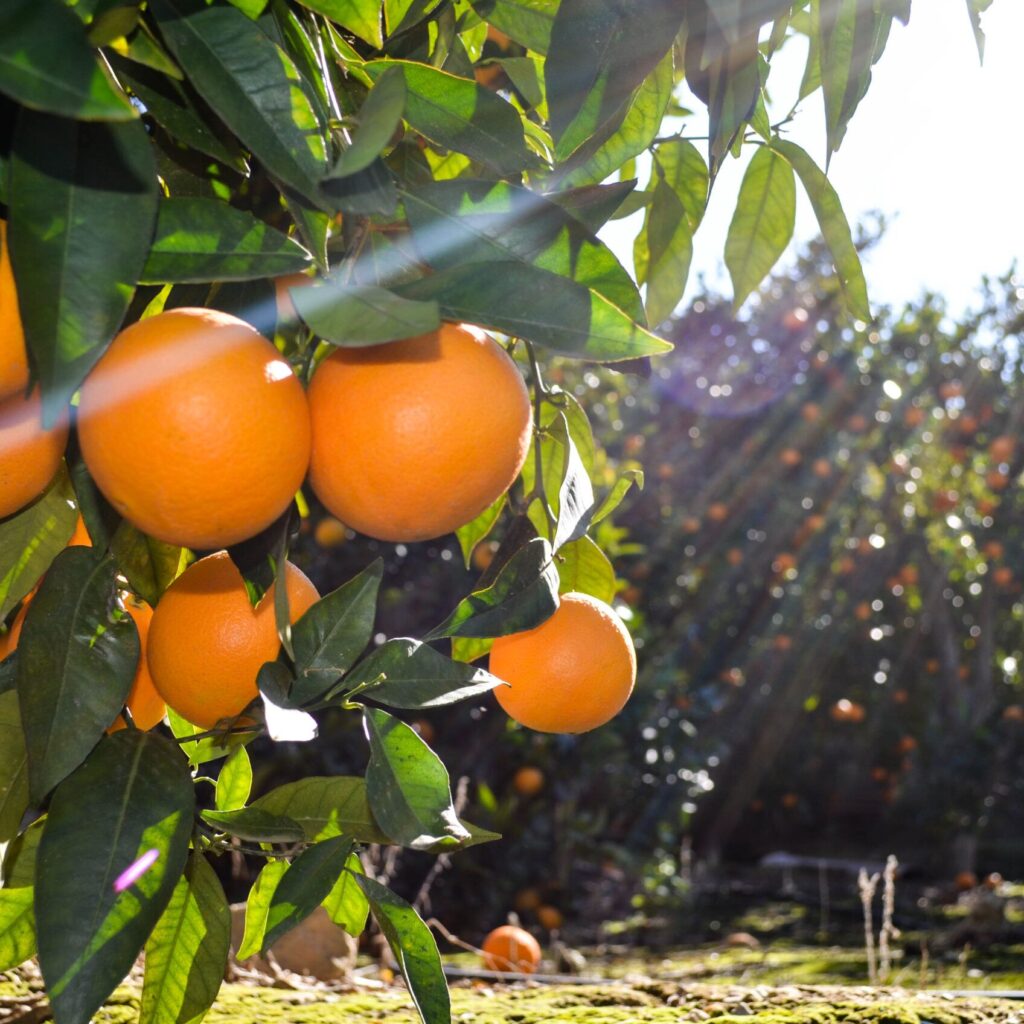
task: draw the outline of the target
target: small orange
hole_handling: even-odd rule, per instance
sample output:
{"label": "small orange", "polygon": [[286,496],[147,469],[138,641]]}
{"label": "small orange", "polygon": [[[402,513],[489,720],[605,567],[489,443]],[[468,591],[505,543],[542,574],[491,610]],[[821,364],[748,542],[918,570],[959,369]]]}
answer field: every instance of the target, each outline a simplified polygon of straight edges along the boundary
{"label": "small orange", "polygon": [[314,491],[331,512],[355,530],[381,540],[400,542],[421,541],[441,536],[474,519],[506,491],[518,476],[528,454],[533,416],[527,389],[513,361],[488,334],[467,325],[444,324],[436,332],[368,348],[339,348],[318,366],[309,389],[313,436],[310,478]]}
{"label": "small orange", "polygon": [[[137,627],[140,645],[140,658],[126,703],[135,727],[143,731],[150,730],[162,721],[166,712],[165,702],[156,689],[148,665],[147,654],[149,630],[154,612],[149,605],[130,596],[126,596],[122,603]],[[113,732],[125,727],[123,718],[120,714],[107,732]]]}
{"label": "small orange", "polygon": [[522,796],[534,796],[544,788],[545,782],[544,773],[538,768],[531,766],[524,766],[517,771],[513,778],[513,789]]}
{"label": "small orange", "polygon": [[729,509],[727,505],[719,501],[708,506],[707,512],[708,518],[717,523],[723,522],[729,516]]}
{"label": "small orange", "polygon": [[328,516],[319,520],[314,530],[314,540],[321,547],[325,549],[337,548],[346,542],[347,534],[345,525],[334,517]]}
{"label": "small orange", "polygon": [[304,273],[299,272],[274,279],[275,301],[278,323],[279,327],[288,327],[295,324],[300,319],[290,294],[290,289],[309,286],[314,284],[316,279]]}
{"label": "small orange", "polygon": [[[280,645],[276,629],[273,585],[254,609],[250,603],[242,576],[224,551],[195,562],[168,587],[153,614],[147,644],[148,666],[157,690],[167,704],[194,724],[209,730],[221,720],[236,717],[257,696],[256,677],[261,665],[276,658]],[[314,586],[297,567],[288,562],[285,574],[291,621],[296,621],[319,597]]]}
{"label": "small orange", "polygon": [[1001,435],[993,440],[989,446],[989,454],[993,461],[997,463],[1005,463],[1010,462],[1014,455],[1016,444],[1015,440],[1012,436],[1006,435]]}
{"label": "small orange", "polygon": [[517,910],[522,912],[535,911],[542,903],[542,898],[540,892],[535,888],[529,887],[521,890],[517,893],[514,899],[514,903]]}
{"label": "small orange", "polygon": [[954,877],[954,884],[957,890],[962,892],[976,888],[978,885],[978,879],[975,873],[971,871],[961,871]]}
{"label": "small orange", "polygon": [[0,400],[26,389],[29,378],[29,371],[25,341],[15,284],[7,243],[6,223],[0,219]]}
{"label": "small orange", "polygon": [[67,546],[85,546],[92,547],[93,544],[83,517],[79,512],[72,535],[68,542]]}
{"label": "small orange", "polygon": [[550,905],[543,905],[537,908],[537,917],[541,925],[550,932],[561,928],[564,923],[564,917],[560,910]]}
{"label": "small orange", "polygon": [[6,632],[0,636],[0,660],[4,659],[16,650],[29,605],[36,594],[37,586],[24,598],[19,609]]}
{"label": "small orange", "polygon": [[9,516],[41,495],[58,470],[66,446],[68,434],[68,422],[66,414],[50,429],[44,429],[42,422],[42,404],[38,387],[27,398],[18,393],[0,401],[0,519]]}
{"label": "small orange", "polygon": [[509,716],[526,727],[542,732],[581,733],[605,724],[621,710],[632,692],[636,675],[636,658],[632,639],[620,619],[608,605],[588,595],[573,593],[562,595],[557,611],[536,629],[495,639],[490,658],[490,671],[511,685],[497,688],[495,697]]}
{"label": "small orange", "polygon": [[310,427],[307,403],[299,381],[274,347],[250,325],[231,315],[214,310],[185,308],[165,311],[122,330],[87,379],[81,393],[78,428],[84,458],[99,487],[121,514],[140,530],[164,542],[200,549],[223,548],[251,537],[269,525],[288,507],[304,478],[310,450]]}
{"label": "small orange", "polygon": [[506,925],[495,929],[487,935],[482,946],[484,964],[487,970],[514,973],[534,973],[541,961],[541,949],[536,939],[528,932],[521,928],[511,925]]}

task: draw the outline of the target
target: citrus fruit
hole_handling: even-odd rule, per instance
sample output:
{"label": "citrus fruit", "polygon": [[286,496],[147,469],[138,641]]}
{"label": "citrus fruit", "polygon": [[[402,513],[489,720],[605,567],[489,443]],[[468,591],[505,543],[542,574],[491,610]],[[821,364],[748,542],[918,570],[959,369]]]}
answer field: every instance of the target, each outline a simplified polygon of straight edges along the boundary
{"label": "citrus fruit", "polygon": [[564,923],[564,917],[560,910],[550,905],[541,905],[536,911],[538,920],[542,926],[549,931],[558,930]]}
{"label": "citrus fruit", "polygon": [[543,789],[545,782],[544,773],[539,769],[532,766],[526,766],[519,769],[513,777],[513,787],[518,794],[525,796],[535,795]]}
{"label": "citrus fruit", "polygon": [[24,335],[11,263],[7,246],[6,223],[0,219],[0,399],[24,390],[29,380],[29,374]]}
{"label": "citrus fruit", "polygon": [[[276,658],[280,646],[275,621],[273,585],[255,608],[251,605],[241,574],[224,551],[195,562],[167,588],[153,614],[148,634],[147,653],[149,670],[158,693],[169,706],[191,722],[209,730],[219,721],[237,716],[257,695],[256,678],[261,665]],[[290,562],[286,568],[286,584],[291,620],[295,621],[319,598],[314,585]]]}
{"label": "citrus fruit", "polygon": [[84,546],[93,547],[92,541],[87,528],[83,517],[80,513],[77,518],[75,527],[71,537],[68,542],[67,546]]}
{"label": "citrus fruit", "polygon": [[536,910],[542,904],[542,898],[540,892],[535,888],[529,887],[521,890],[515,895],[514,903],[517,910],[524,912]]}
{"label": "citrus fruit", "polygon": [[138,322],[121,331],[82,387],[78,428],[84,458],[101,491],[128,521],[157,540],[199,549],[227,547],[260,532],[284,512],[302,482],[308,462],[310,435],[308,409],[300,383],[274,347],[246,322],[220,311],[184,308],[167,311]]}
{"label": "citrus fruit", "polygon": [[562,595],[557,611],[536,629],[495,639],[490,658],[490,672],[511,685],[495,689],[496,697],[506,712],[522,725],[542,732],[575,733],[588,731],[606,723],[622,709],[632,691],[636,675],[636,658],[632,641],[624,625],[608,605],[588,595],[573,593]]}
{"label": "citrus fruit", "polygon": [[291,288],[311,286],[316,279],[304,273],[299,272],[274,279],[275,301],[278,323],[280,327],[287,327],[296,323],[299,317],[290,293]]}
{"label": "citrus fruit", "polygon": [[[147,732],[163,720],[166,710],[165,703],[154,685],[147,661],[148,634],[154,612],[151,606],[127,594],[122,601],[125,609],[134,621],[138,632],[140,647],[140,657],[134,678],[125,704],[136,728]],[[120,714],[107,732],[113,732],[125,727],[124,718]]]}
{"label": "citrus fruit", "polygon": [[482,945],[484,963],[487,970],[506,972],[533,973],[541,961],[541,949],[536,939],[528,932],[521,928],[511,925],[505,925],[495,929],[488,934]]}
{"label": "citrus fruit", "polygon": [[490,336],[470,326],[447,324],[435,332],[392,343],[365,348],[338,349],[318,366],[309,389],[313,442],[310,476],[312,487],[325,506],[352,529],[383,541],[419,541],[441,536],[474,519],[506,491],[518,475],[528,452],[532,419],[529,395],[515,364]]}
{"label": "citrus fruit", "polygon": [[330,549],[338,547],[345,543],[347,536],[345,525],[336,518],[328,516],[321,519],[317,524],[314,531],[315,542],[324,549]]}
{"label": "citrus fruit", "polygon": [[36,593],[36,587],[23,599],[21,606],[9,626],[6,633],[0,636],[0,659],[1,661],[16,650],[29,605]]}
{"label": "citrus fruit", "polygon": [[66,414],[50,429],[44,429],[42,422],[42,405],[38,387],[27,398],[18,393],[0,401],[0,518],[9,516],[42,494],[58,470],[66,445],[68,434],[68,424]]}

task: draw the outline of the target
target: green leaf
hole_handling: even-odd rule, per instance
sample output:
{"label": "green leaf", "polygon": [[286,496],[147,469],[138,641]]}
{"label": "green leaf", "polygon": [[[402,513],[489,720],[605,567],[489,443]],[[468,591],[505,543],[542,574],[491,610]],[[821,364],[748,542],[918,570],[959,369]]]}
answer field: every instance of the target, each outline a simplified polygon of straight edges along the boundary
{"label": "green leaf", "polygon": [[542,55],[548,52],[551,34],[560,0],[470,0],[473,8],[485,21],[531,51]]}
{"label": "green leaf", "polygon": [[304,837],[303,827],[289,817],[270,813],[254,805],[231,810],[206,810],[200,813],[203,820],[218,830],[250,842],[280,844],[300,842]]}
{"label": "green leaf", "polygon": [[[633,321],[628,315],[592,289],[554,273],[517,262],[494,262],[454,267],[413,282],[394,287],[398,293],[410,298],[439,301],[443,318],[463,321],[534,341],[559,354],[582,360],[611,362],[670,352],[672,346]],[[530,296],[530,302],[524,303],[523,296]]]}
{"label": "green leaf", "polygon": [[[128,728],[101,740],[95,751],[54,793],[38,852],[36,902],[40,964],[56,1019],[65,1024],[85,1024],[131,968],[145,940],[164,911],[185,866],[194,810],[194,790],[185,760],[171,742],[155,734]],[[119,893],[114,885],[125,870],[155,849],[156,860],[136,881]]]}
{"label": "green leaf", "polygon": [[81,120],[130,121],[138,116],[125,95],[118,90],[104,71],[87,37],[85,25],[59,0],[5,0],[0,12],[0,91],[26,107]]}
{"label": "green leaf", "polygon": [[660,323],[672,313],[684,294],[692,255],[692,236],[702,220],[707,201],[709,182],[708,168],[694,145],[686,140],[675,140],[661,144],[657,151],[652,173],[653,188],[641,231],[634,244],[634,259],[638,281],[647,284],[647,313],[652,323]]}
{"label": "green leaf", "polygon": [[0,844],[9,842],[18,832],[29,801],[26,749],[20,715],[17,693],[12,690],[0,694]]}
{"label": "green leaf", "polygon": [[46,423],[51,424],[63,413],[71,396],[120,328],[149,247],[157,208],[157,178],[151,143],[142,122],[91,124],[23,110],[18,120],[10,163],[10,221],[8,236],[27,342],[40,377]]}
{"label": "green leaf", "polygon": [[558,567],[561,593],[580,592],[591,595],[607,603],[612,601],[616,592],[616,583],[614,569],[607,557],[590,537],[583,537],[563,547],[559,553]]}
{"label": "green leaf", "polygon": [[309,608],[294,625],[292,635],[296,676],[291,692],[291,701],[296,705],[305,704],[323,695],[355,662],[371,638],[376,610],[376,602],[383,572],[383,562],[378,558],[370,566]]}
{"label": "green leaf", "polygon": [[356,666],[345,680],[346,689],[358,689],[360,696],[366,695],[375,702],[402,709],[429,709],[447,705],[488,692],[504,682],[486,671],[453,661],[416,639],[398,638],[387,641]]}
{"label": "green leaf", "polygon": [[215,793],[215,806],[218,811],[232,811],[244,808],[250,794],[253,776],[251,763],[245,747],[239,747],[232,751],[222,767],[218,776]]}
{"label": "green leaf", "polygon": [[859,255],[853,242],[851,230],[837,194],[825,175],[802,148],[788,140],[778,139],[773,143],[773,148],[784,156],[797,173],[810,200],[826,243],[832,256],[839,282],[848,308],[852,315],[866,321],[872,319],[867,290]]}
{"label": "green leaf", "polygon": [[456,536],[459,542],[466,568],[470,568],[472,555],[475,548],[489,534],[496,524],[506,503],[507,496],[503,493],[496,501],[473,520],[456,530]]}
{"label": "green leaf", "polygon": [[737,310],[768,274],[791,240],[795,223],[796,191],[793,168],[780,154],[768,147],[758,147],[744,174],[733,218],[726,238],[724,256],[734,287],[733,308]]}
{"label": "green leaf", "polygon": [[191,557],[187,549],[156,540],[143,533],[126,521],[121,521],[111,540],[110,550],[117,562],[118,569],[127,579],[133,592],[155,607],[165,590],[189,564]]}
{"label": "green leaf", "polygon": [[392,841],[413,849],[456,847],[470,835],[458,819],[452,801],[448,772],[438,757],[411,728],[382,710],[367,707],[364,711],[364,727],[372,750],[366,774],[367,793],[377,821]]}
{"label": "green leaf", "polygon": [[27,829],[12,840],[7,846],[2,865],[3,887],[9,889],[34,887],[35,881],[35,868],[39,845],[46,819],[45,814],[35,820]]}
{"label": "green leaf", "polygon": [[833,153],[839,149],[849,122],[870,84],[872,64],[879,58],[893,15],[882,13],[878,0],[868,3],[863,0],[819,0],[818,24],[820,63],[826,120],[827,148],[826,169]]}
{"label": "green leaf", "polygon": [[270,901],[262,946],[264,952],[286,933],[311,914],[330,894],[343,872],[353,846],[353,840],[346,836],[337,836],[314,844],[298,856],[276,886]]}
{"label": "green leaf", "polygon": [[39,588],[26,617],[18,648],[18,690],[28,755],[30,788],[33,800],[40,802],[53,787],[79,766],[119,713],[129,692],[141,651],[135,622],[125,613],[114,619],[112,612],[117,591],[116,568],[113,558],[98,558],[91,548],[71,547],[58,556]]}
{"label": "green leaf", "polygon": [[213,158],[243,174],[249,172],[244,152],[216,120],[212,121],[207,107],[188,83],[180,82],[164,73],[139,65],[124,57],[114,56],[110,60],[120,80],[143,104],[147,113],[177,141]]}
{"label": "green leaf", "polygon": [[348,147],[343,150],[331,173],[336,176],[346,176],[368,167],[386,148],[401,122],[406,100],[406,89],[404,76],[400,68],[394,67],[385,71],[374,84],[360,109],[358,126]]}
{"label": "green leaf", "polygon": [[259,26],[232,7],[208,6],[201,0],[149,0],[166,43],[191,82],[216,113],[271,174],[313,201],[319,198],[319,181],[326,169],[326,147],[314,109],[304,89],[304,83],[292,59],[265,34]]}
{"label": "green leaf", "polygon": [[644,7],[642,28],[638,30],[636,9],[630,4],[597,0],[561,0],[555,20],[544,70],[552,136],[556,143],[556,158],[563,161],[578,147],[600,133],[614,131],[622,119],[634,91],[666,55],[681,25],[685,7],[674,0],[648,0]]}
{"label": "green leaf", "polygon": [[310,254],[293,240],[252,215],[218,200],[198,197],[177,198],[171,197],[160,202],[155,235],[140,280],[145,283],[227,281],[281,276],[302,270],[310,264]]}
{"label": "green leaf", "polygon": [[596,233],[613,217],[636,187],[636,179],[605,184],[595,184],[583,185],[556,192],[548,192],[544,197],[563,208],[592,232]]}
{"label": "green leaf", "polygon": [[383,288],[370,285],[354,284],[333,276],[294,294],[293,300],[300,317],[317,337],[341,347],[359,347],[379,344],[427,333],[437,329],[440,323],[440,312],[436,301],[411,301]]}
{"label": "green leaf", "polygon": [[364,843],[388,843],[388,838],[376,823],[370,811],[364,779],[356,777],[309,777],[278,787],[253,802],[249,808],[291,818],[303,829],[307,840],[313,842],[343,834]]}
{"label": "green leaf", "polygon": [[259,952],[262,947],[270,903],[275,890],[289,867],[288,861],[283,860],[268,860],[264,865],[250,890],[246,903],[244,934],[236,954],[237,961],[243,961]]}
{"label": "green leaf", "polygon": [[228,0],[232,5],[241,11],[249,18],[255,21],[260,17],[267,5],[268,0]]}
{"label": "green leaf", "polygon": [[74,531],[76,520],[75,497],[67,471],[63,467],[40,499],[0,523],[0,619],[4,619],[21,599],[34,587],[55,558],[66,546]]}
{"label": "green leaf", "polygon": [[422,259],[440,271],[472,263],[517,260],[572,280],[593,290],[634,319],[642,322],[644,315],[637,287],[608,247],[571,215],[545,197],[521,187],[502,182],[462,179],[425,184],[402,193],[414,240]]}
{"label": "green leaf", "polygon": [[467,664],[476,661],[489,653],[494,643],[494,639],[466,638],[454,637],[451,641],[451,653],[453,660]]}
{"label": "green leaf", "polygon": [[383,46],[381,15],[382,3],[378,0],[300,0],[303,6],[324,15],[335,23],[348,30],[377,49]]}
{"label": "green leaf", "polygon": [[433,935],[411,906],[378,882],[363,874],[353,876],[367,898],[374,917],[386,938],[418,1012],[424,1024],[450,1024],[451,1018],[449,992]]}
{"label": "green leaf", "polygon": [[522,123],[516,109],[499,96],[471,81],[423,64],[406,61],[379,60],[366,63],[362,69],[376,81],[390,69],[396,67],[402,71],[407,92],[404,118],[412,128],[434,143],[466,155],[490,168],[500,176],[513,175],[527,167],[531,159],[525,143]]}
{"label": "green leaf", "polygon": [[[981,24],[981,15],[991,6],[992,0],[966,0],[967,11],[974,37],[979,57],[979,63],[984,64],[985,36]],[[907,18],[901,18],[905,25]]]}
{"label": "green leaf", "polygon": [[168,707],[167,716],[173,735],[179,740],[179,745],[191,764],[195,766],[227,756],[232,750],[251,741],[255,736],[254,732],[233,734],[217,737],[208,737],[192,740],[188,738],[207,731],[189,722]]}
{"label": "green leaf", "polygon": [[231,912],[218,878],[204,855],[194,852],[173,891],[170,902],[151,933],[145,947],[145,967],[139,1024],[198,1024],[211,1006],[223,981],[227,965],[231,933]]}
{"label": "green leaf", "polygon": [[36,940],[33,907],[33,889],[29,887],[12,889],[6,888],[0,889],[0,971],[6,971],[19,966],[36,954]]}
{"label": "green leaf", "polygon": [[638,489],[643,489],[644,481],[644,474],[642,470],[636,469],[628,469],[621,473],[610,491],[602,501],[595,512],[590,525],[595,525],[612,513],[619,506],[631,487],[635,484]]}
{"label": "green leaf", "polygon": [[525,544],[499,571],[493,583],[463,599],[447,619],[430,633],[427,638],[460,637],[493,638],[534,628],[547,619],[557,608],[558,574],[549,541],[538,537]]}
{"label": "green leaf", "polygon": [[610,175],[616,172],[628,161],[646,150],[658,135],[673,93],[674,83],[673,55],[670,51],[638,88],[620,125],[593,154],[585,154],[582,162],[572,168],[563,181],[565,185],[578,185],[603,181]]}
{"label": "green leaf", "polygon": [[323,902],[324,907],[333,923],[344,929],[351,936],[358,937],[365,929],[369,912],[369,903],[353,875],[364,873],[358,854],[354,852],[349,855],[344,870]]}

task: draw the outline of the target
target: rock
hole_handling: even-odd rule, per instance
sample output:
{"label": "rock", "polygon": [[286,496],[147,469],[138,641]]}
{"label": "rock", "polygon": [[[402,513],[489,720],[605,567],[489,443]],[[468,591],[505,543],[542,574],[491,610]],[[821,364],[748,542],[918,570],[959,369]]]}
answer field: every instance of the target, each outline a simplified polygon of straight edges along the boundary
{"label": "rock", "polygon": [[[270,950],[279,968],[326,982],[346,977],[354,967],[356,955],[356,940],[332,922],[323,907],[318,907],[312,914],[278,940]],[[241,943],[244,931],[245,903],[232,904],[231,963],[236,963],[234,956]],[[238,965],[270,975],[275,974],[267,960],[258,954],[242,962]]]}

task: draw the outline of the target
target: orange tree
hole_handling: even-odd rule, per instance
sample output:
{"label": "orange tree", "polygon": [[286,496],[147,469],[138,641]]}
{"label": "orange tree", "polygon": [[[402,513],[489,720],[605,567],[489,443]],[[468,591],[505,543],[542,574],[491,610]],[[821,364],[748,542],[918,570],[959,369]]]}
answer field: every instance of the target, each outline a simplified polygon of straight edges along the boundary
{"label": "orange tree", "polygon": [[[632,482],[628,477],[596,496],[588,472],[595,458],[585,414],[569,394],[542,380],[541,356],[598,362],[639,361],[671,347],[648,330],[678,303],[710,183],[727,156],[754,148],[725,250],[740,302],[770,268],[791,235],[797,177],[818,213],[850,311],[869,317],[862,273],[838,200],[818,165],[773,126],[765,89],[773,56],[794,34],[810,37],[806,94],[821,85],[831,155],[865,91],[894,19],[907,20],[910,4],[795,3],[559,0],[84,0],[10,0],[0,13],[0,346],[0,615],[7,626],[0,680],[0,841],[5,844],[0,899],[0,968],[18,964],[36,951],[58,1024],[86,1022],[146,947],[142,1019],[199,1019],[216,994],[228,952],[228,908],[212,862],[236,848],[267,862],[248,902],[243,953],[266,947],[321,903],[352,934],[375,915],[425,1020],[448,1021],[448,997],[433,938],[409,906],[360,869],[359,844],[390,842],[425,852],[457,850],[496,837],[458,819],[443,763],[393,711],[439,707],[503,684],[471,662],[495,639],[541,627],[567,591],[607,600],[616,587],[612,566],[587,531],[608,517]],[[383,566],[377,560],[321,600],[287,557],[308,464],[312,488],[329,507],[388,542],[455,530],[469,553],[507,509],[502,542],[478,583],[422,638],[399,637],[369,648]],[[305,778],[250,799],[249,739],[311,741],[319,712],[334,706],[362,716],[370,752],[365,776]],[[637,245],[637,284],[595,234],[612,215],[647,208]],[[672,96],[683,79],[708,112],[706,158],[683,133],[659,135],[665,116],[688,117]],[[634,159],[652,153],[649,187],[636,189]],[[150,730],[155,690],[167,703],[166,723]],[[617,710],[626,684],[617,678],[602,716]]]}

